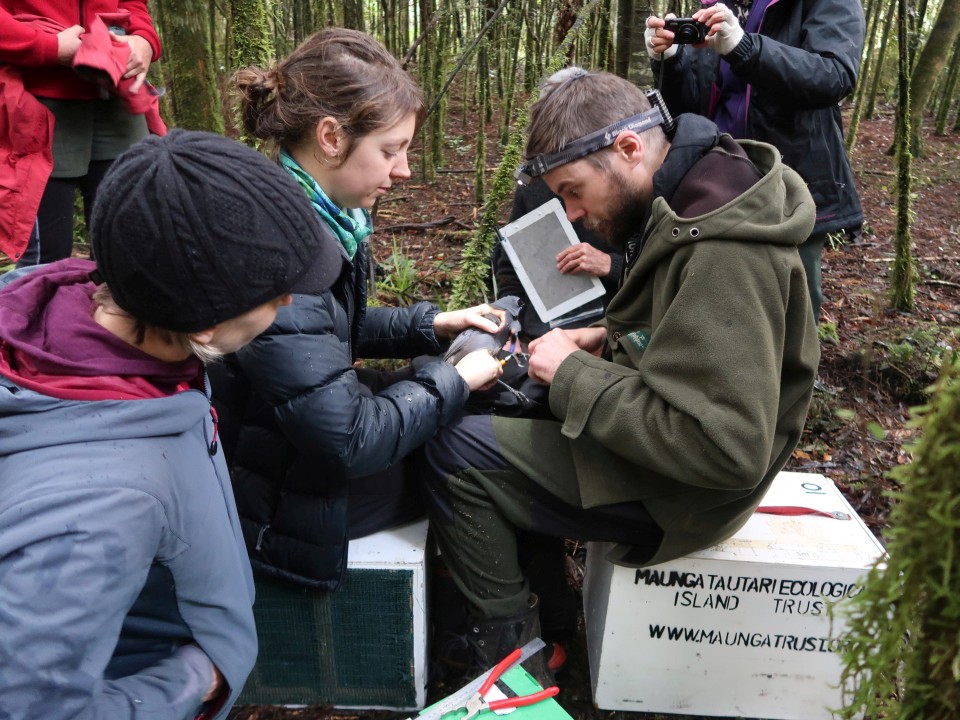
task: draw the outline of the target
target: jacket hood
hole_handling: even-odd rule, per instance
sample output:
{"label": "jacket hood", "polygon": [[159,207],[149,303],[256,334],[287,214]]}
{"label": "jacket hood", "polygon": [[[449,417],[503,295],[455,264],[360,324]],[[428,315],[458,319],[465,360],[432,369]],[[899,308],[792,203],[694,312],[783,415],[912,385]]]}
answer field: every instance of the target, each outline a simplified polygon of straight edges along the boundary
{"label": "jacket hood", "polygon": [[188,431],[211,412],[209,401],[204,393],[197,390],[188,390],[169,397],[138,400],[111,400],[97,401],[63,400],[21,388],[10,380],[0,377],[0,456],[49,447],[110,439],[115,441],[175,435]]}
{"label": "jacket hood", "polygon": [[[723,240],[791,246],[798,246],[808,238],[815,222],[815,205],[802,178],[782,162],[779,151],[771,145],[753,141],[735,141],[728,135],[720,134],[713,123],[695,116],[680,116],[677,133],[661,169],[654,177],[655,196],[644,235],[652,239],[649,246],[644,248],[638,262],[647,265],[685,245],[697,242]],[[724,169],[722,175],[717,172],[721,165]]]}

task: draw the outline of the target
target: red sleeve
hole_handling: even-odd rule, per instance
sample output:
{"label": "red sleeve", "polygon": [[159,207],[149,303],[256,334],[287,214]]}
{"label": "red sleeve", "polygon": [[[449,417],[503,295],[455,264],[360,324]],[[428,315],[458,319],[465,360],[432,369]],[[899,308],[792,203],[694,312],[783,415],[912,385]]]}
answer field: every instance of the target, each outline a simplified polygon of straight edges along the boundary
{"label": "red sleeve", "polygon": [[6,9],[0,7],[0,62],[23,66],[57,65],[58,44],[56,34],[50,33],[14,19]]}
{"label": "red sleeve", "polygon": [[129,33],[143,37],[149,42],[153,50],[153,57],[151,62],[157,61],[161,54],[161,45],[147,8],[147,0],[119,0],[118,9],[126,10],[130,13],[129,28]]}

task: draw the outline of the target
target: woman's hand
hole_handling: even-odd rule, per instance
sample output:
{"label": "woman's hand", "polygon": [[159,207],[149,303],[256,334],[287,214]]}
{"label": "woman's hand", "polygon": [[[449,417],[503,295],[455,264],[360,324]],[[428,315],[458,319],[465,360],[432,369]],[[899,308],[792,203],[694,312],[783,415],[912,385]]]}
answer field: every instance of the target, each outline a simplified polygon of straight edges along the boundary
{"label": "woman's hand", "polygon": [[[437,313],[434,320],[434,332],[438,337],[453,338],[467,328],[475,327],[490,333],[496,332],[502,325],[505,319],[505,311],[486,304],[483,304],[461,310]],[[496,315],[499,319],[499,323],[495,325],[482,315]]]}
{"label": "woman's hand", "polygon": [[503,368],[500,361],[495,358],[486,350],[476,350],[466,355],[456,364],[455,368],[472,391],[479,390],[486,390],[492,387],[503,373]]}
{"label": "woman's hand", "polygon": [[136,35],[114,35],[116,39],[127,44],[131,50],[123,78],[136,77],[129,90],[130,94],[136,94],[144,84],[149,69],[153,58],[153,49],[149,42],[143,37]]}
{"label": "woman's hand", "polygon": [[57,33],[58,51],[58,55],[57,60],[59,64],[67,66],[72,65],[73,59],[77,52],[81,44],[80,37],[85,31],[83,27],[79,25],[74,25],[63,30]]}

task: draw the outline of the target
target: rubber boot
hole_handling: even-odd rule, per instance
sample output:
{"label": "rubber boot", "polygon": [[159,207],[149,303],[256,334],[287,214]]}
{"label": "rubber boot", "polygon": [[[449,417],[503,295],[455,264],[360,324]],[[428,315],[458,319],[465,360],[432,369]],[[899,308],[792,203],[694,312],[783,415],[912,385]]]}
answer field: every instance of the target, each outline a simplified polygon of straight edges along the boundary
{"label": "rubber boot", "polygon": [[[540,637],[539,602],[536,594],[530,594],[528,602],[528,607],[520,613],[509,617],[490,619],[472,617],[468,619],[468,641],[474,649],[473,676],[477,676],[494,666],[515,649],[522,647],[532,639]],[[554,681],[553,675],[548,666],[548,655],[551,649],[549,645],[523,662],[524,669],[544,688],[551,686]]]}
{"label": "rubber boot", "polygon": [[561,643],[571,639],[577,631],[579,612],[579,601],[573,588],[568,582],[566,561],[567,557],[564,540],[531,532],[521,533],[518,549],[523,573],[528,580],[531,592],[537,594],[540,604],[540,618],[542,637],[547,643]]}

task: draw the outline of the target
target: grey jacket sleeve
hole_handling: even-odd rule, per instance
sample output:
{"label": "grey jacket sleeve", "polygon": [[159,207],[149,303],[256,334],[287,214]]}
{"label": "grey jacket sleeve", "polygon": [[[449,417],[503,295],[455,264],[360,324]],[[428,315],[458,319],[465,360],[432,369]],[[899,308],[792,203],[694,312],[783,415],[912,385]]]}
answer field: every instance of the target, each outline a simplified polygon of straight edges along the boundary
{"label": "grey jacket sleeve", "polygon": [[833,0],[821,0],[808,11],[803,23],[802,42],[797,46],[782,43],[761,34],[745,34],[740,44],[726,57],[735,73],[749,83],[770,93],[781,93],[793,108],[804,109],[824,108],[836,104],[853,92],[857,80],[865,31],[864,15],[860,4]]}
{"label": "grey jacket sleeve", "polygon": [[156,554],[164,551],[166,521],[159,501],[146,493],[123,489],[85,489],[80,482],[75,490],[16,498],[16,502],[0,504],[0,654],[0,717],[76,720],[143,718],[176,720],[195,717],[201,706],[200,699],[212,680],[212,667],[204,675],[203,666],[176,653],[135,675],[109,680],[103,674],[116,646],[124,618],[139,593]]}

